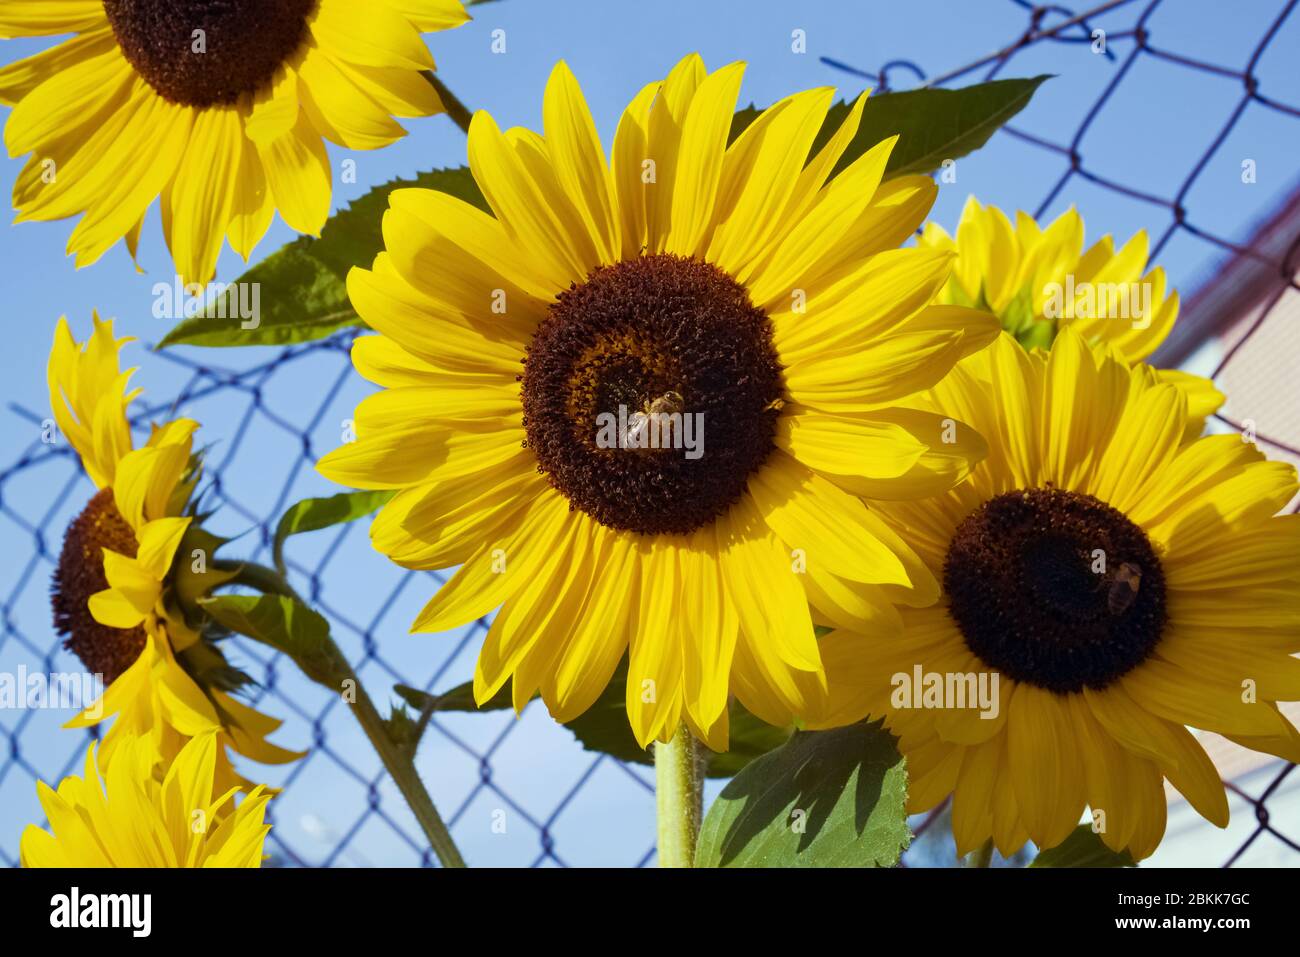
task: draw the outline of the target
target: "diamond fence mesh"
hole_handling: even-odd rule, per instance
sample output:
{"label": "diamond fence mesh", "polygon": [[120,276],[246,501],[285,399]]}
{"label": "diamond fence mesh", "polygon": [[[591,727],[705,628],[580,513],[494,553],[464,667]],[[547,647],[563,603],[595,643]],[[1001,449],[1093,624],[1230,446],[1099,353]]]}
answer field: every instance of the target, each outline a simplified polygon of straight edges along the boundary
{"label": "diamond fence mesh", "polygon": [[[1154,226],[1153,262],[1181,234],[1213,254],[1252,262],[1260,305],[1216,365],[1216,380],[1250,357],[1245,345],[1285,318],[1300,266],[1300,215],[1282,223],[1282,242],[1244,244],[1200,223],[1187,198],[1248,110],[1267,110],[1293,121],[1300,118],[1300,107],[1263,91],[1255,69],[1300,0],[1281,3],[1242,67],[1217,65],[1164,47],[1148,24],[1163,0],[1114,0],[1087,10],[1009,0],[1025,12],[1024,31],[994,53],[936,77],[911,60],[891,60],[874,74],[823,56],[827,66],[868,78],[882,92],[899,79],[942,87],[998,77],[1030,50],[1059,46],[1062,55],[1105,56],[1109,78],[1068,139],[1039,134],[1014,122],[998,132],[1039,150],[1041,163],[1061,171],[1043,197],[1018,197],[1020,206],[1041,217],[1076,180],[1122,195],[1147,206]],[[421,745],[419,767],[470,864],[643,866],[654,861],[653,776],[649,768],[584,751],[534,703],[523,714],[434,715]],[[175,395],[173,402],[136,405],[134,426],[144,434],[157,418],[186,413],[205,423],[199,441],[214,442],[207,455],[205,503],[238,538],[229,552],[268,562],[274,525],[287,506],[304,494],[327,494],[320,484],[303,493],[317,457],[335,446],[358,393],[347,354],[354,332],[274,352],[249,350],[220,365],[209,351],[157,352],[145,396]],[[292,866],[436,864],[409,812],[340,701],[300,677],[292,663],[258,645],[235,639],[235,661],[257,681],[250,703],[287,722],[274,741],[310,751],[302,761],[269,771],[243,762],[241,769],[285,789],[272,805],[271,863]],[[413,611],[444,579],[442,575],[402,571],[370,553],[362,522],[314,534],[288,551],[292,581],[328,619],[364,683],[379,698],[396,682],[438,692],[467,677],[487,624],[482,621],[447,637],[415,638],[404,635]],[[14,572],[3,586],[0,669],[52,672],[77,670],[49,626],[47,591],[65,526],[94,491],[72,449],[34,439],[0,471],[0,521]],[[1088,133],[1109,101],[1147,95],[1131,76],[1143,59],[1155,59],[1241,89],[1240,99],[1222,123],[1203,116],[1202,150],[1189,155],[1171,193],[1159,194],[1120,181],[1088,165]],[[58,728],[66,714],[0,709],[0,863],[16,865],[19,832],[26,823],[44,823],[34,795],[36,779],[52,783],[79,770],[87,738]],[[1300,854],[1300,827],[1277,821],[1269,806],[1294,781],[1295,765],[1277,761],[1224,783],[1256,822],[1220,864],[1232,867],[1263,840]],[[10,404],[4,416],[6,432],[36,434],[49,411]],[[1243,317],[1225,314],[1200,323],[1179,357]],[[1298,457],[1295,437],[1257,433],[1258,443],[1282,457]],[[942,807],[914,823],[918,837],[933,838],[947,811]],[[154,375],[164,362],[176,373],[176,387],[167,392]],[[909,863],[933,863],[919,839],[909,854]],[[1105,21],[1104,50],[1096,51],[1096,24]],[[1239,428],[1240,416],[1219,416],[1224,427]]]}

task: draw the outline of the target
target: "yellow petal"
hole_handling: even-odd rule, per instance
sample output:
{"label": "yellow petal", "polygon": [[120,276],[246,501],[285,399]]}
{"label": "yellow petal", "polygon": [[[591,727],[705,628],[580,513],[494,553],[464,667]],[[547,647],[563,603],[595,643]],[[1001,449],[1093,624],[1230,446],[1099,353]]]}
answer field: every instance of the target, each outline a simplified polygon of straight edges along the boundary
{"label": "yellow petal", "polygon": [[164,232],[178,270],[184,282],[205,284],[212,279],[234,203],[234,183],[242,153],[242,119],[237,109],[215,107],[196,112],[190,141],[177,169],[176,177],[162,195]]}
{"label": "yellow petal", "polygon": [[639,744],[644,747],[670,728],[674,701],[679,705],[683,679],[683,639],[681,631],[685,624],[680,595],[685,585],[677,558],[678,547],[674,540],[661,536],[644,540],[638,549],[640,609],[637,628],[631,636],[626,701],[628,719]]}
{"label": "yellow petal", "polygon": [[591,115],[576,79],[565,62],[560,60],[553,70],[546,86],[543,103],[543,118],[547,152],[559,184],[580,215],[602,263],[612,263],[618,261],[621,244],[618,219],[613,203],[613,179]]}
{"label": "yellow petal", "polygon": [[831,88],[819,88],[792,95],[764,111],[727,150],[716,216],[720,223],[707,250],[707,259],[743,281],[746,277],[746,266],[755,260],[766,245],[787,234],[792,226],[781,214],[792,195],[817,132],[824,121],[834,92]]}
{"label": "yellow petal", "polygon": [[810,564],[823,565],[840,577],[871,584],[912,584],[902,562],[874,533],[867,523],[867,508],[862,502],[787,456],[778,454],[750,478],[750,493],[769,528]]}
{"label": "yellow petal", "polygon": [[227,234],[231,247],[247,261],[256,245],[269,229],[275,210],[273,196],[267,180],[263,164],[253,143],[245,139],[241,144],[241,153],[239,171],[234,181],[235,193],[232,208],[232,215]]}
{"label": "yellow petal", "polygon": [[305,115],[297,115],[296,124],[278,135],[266,139],[252,138],[265,171],[270,192],[282,218],[295,231],[318,236],[328,216],[331,202],[331,173],[327,154],[320,136],[312,127]]}
{"label": "yellow petal", "polygon": [[791,668],[821,674],[821,663],[806,600],[796,569],[797,561],[767,527],[758,506],[747,493],[717,523],[718,547],[727,584],[727,592],[739,615],[742,632],[749,643],[766,655],[771,654]]}
{"label": "yellow petal", "polygon": [[737,62],[715,71],[702,82],[691,101],[682,128],[679,157],[674,174],[670,225],[664,248],[666,252],[689,256],[698,254],[711,234],[715,207],[729,133],[744,72],[744,64]]}
{"label": "yellow petal", "polygon": [[615,134],[612,161],[614,187],[620,216],[623,259],[634,258],[646,248],[648,221],[647,207],[655,201],[655,193],[659,188],[657,173],[654,181],[646,182],[647,165],[653,158],[648,155],[648,140],[651,108],[659,91],[661,83],[651,83],[641,89],[622,115]]}
{"label": "yellow petal", "polygon": [[520,523],[497,539],[484,542],[474,554],[426,605],[410,628],[412,632],[439,632],[468,623],[487,614],[502,604],[506,598],[531,580],[546,558],[554,552],[555,545],[569,529],[571,519],[567,500],[552,492],[534,498]]}
{"label": "yellow petal", "polygon": [[0,8],[0,37],[9,38],[29,36],[43,36],[85,31],[104,26],[106,21],[102,3],[97,0],[27,0],[21,3],[9,3]]}
{"label": "yellow petal", "polygon": [[171,565],[177,549],[185,533],[192,521],[192,517],[183,517],[161,518],[147,523],[138,533],[138,549],[136,560],[139,566],[157,581],[163,581]]}
{"label": "yellow petal", "polygon": [[322,0],[309,24],[312,35],[322,47],[353,63],[379,67],[401,67],[416,71],[434,69],[434,61],[418,32],[409,21],[383,3],[371,4],[361,17],[352,5],[334,0]]}
{"label": "yellow petal", "polygon": [[338,145],[351,149],[365,150],[383,148],[403,137],[406,132],[381,105],[344,74],[319,47],[309,47],[297,68],[299,76],[299,100],[306,115],[319,133]]}
{"label": "yellow petal", "polygon": [[383,0],[386,4],[404,16],[421,31],[428,32],[447,30],[460,26],[471,19],[460,0]]}
{"label": "yellow petal", "polygon": [[[566,224],[566,219],[577,217],[572,205],[561,192],[553,171],[548,170],[526,146],[519,149],[503,134],[489,115],[481,111],[472,120],[468,140],[470,165],[475,179],[496,216],[520,245],[547,267],[547,275],[563,277],[563,288],[571,282],[580,282],[599,261],[589,236],[578,233]],[[535,158],[531,167],[526,159],[531,155]],[[539,182],[535,174],[545,177]]]}
{"label": "yellow petal", "polygon": [[1082,770],[1075,756],[1076,741],[1063,704],[1051,693],[1030,685],[1018,684],[1011,697],[1008,719],[1008,749],[1009,771],[1026,828],[1034,842],[1043,847],[1054,847],[1065,839],[1079,822],[1084,806],[1084,792]]}
{"label": "yellow petal", "polygon": [[245,132],[248,138],[259,145],[268,144],[292,131],[298,121],[300,109],[298,97],[298,80],[296,72],[287,64],[281,64],[276,70],[270,83],[259,88],[253,95],[248,117],[245,122]]}

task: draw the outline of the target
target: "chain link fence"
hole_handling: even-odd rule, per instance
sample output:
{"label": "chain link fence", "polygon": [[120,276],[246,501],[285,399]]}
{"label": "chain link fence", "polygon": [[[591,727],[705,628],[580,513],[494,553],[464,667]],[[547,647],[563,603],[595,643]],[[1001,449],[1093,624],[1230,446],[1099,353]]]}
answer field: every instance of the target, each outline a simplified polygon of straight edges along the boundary
{"label": "chain link fence", "polygon": [[[880,91],[897,83],[954,86],[1011,73],[1029,51],[1060,50],[1062,82],[1070,82],[1069,57],[1104,56],[1107,82],[1065,140],[1013,123],[1000,131],[987,150],[1008,136],[1041,152],[1034,161],[1061,172],[1042,197],[1016,197],[1040,218],[1071,187],[1084,182],[1146,205],[1155,228],[1152,262],[1179,236],[1189,237],[1214,256],[1251,262],[1264,284],[1259,310],[1217,363],[1216,379],[1242,360],[1244,345],[1274,323],[1299,286],[1300,216],[1283,223],[1283,243],[1246,244],[1200,222],[1188,198],[1247,110],[1266,110],[1293,121],[1300,118],[1300,106],[1262,88],[1255,69],[1299,1],[1281,2],[1243,66],[1227,67],[1167,49],[1150,25],[1163,0],[1111,0],[1086,11],[1008,0],[1025,10],[1025,30],[1000,50],[936,77],[911,60],[891,60],[873,74],[824,56],[827,66],[867,78]],[[584,751],[534,703],[517,720],[513,714],[433,715],[421,747],[418,765],[470,864],[642,866],[654,862],[653,777],[651,769]],[[173,402],[135,407],[135,426],[146,435],[149,421],[184,413],[204,422],[199,444],[208,441],[205,504],[237,539],[229,552],[267,562],[276,519],[299,496],[329,492],[312,474],[313,461],[338,443],[337,429],[361,395],[347,355],[353,332],[275,352],[252,350],[236,355],[187,350],[158,352],[144,381],[147,396],[175,395]],[[241,769],[286,789],[272,804],[271,863],[292,866],[435,865],[414,821],[338,698],[306,682],[289,662],[243,639],[233,639],[232,659],[258,682],[251,704],[287,722],[274,741],[310,751],[303,760],[260,776],[261,767],[242,762]],[[486,622],[438,638],[405,635],[414,611],[443,580],[440,575],[399,570],[370,551],[363,522],[302,537],[288,552],[293,583],[325,614],[364,682],[379,699],[396,682],[439,692],[469,677]],[[12,571],[1,587],[0,670],[76,671],[49,624],[47,590],[67,523],[94,491],[70,448],[33,439],[0,471],[0,520]],[[1222,123],[1204,116],[1200,151],[1188,155],[1171,194],[1157,194],[1097,170],[1085,159],[1096,120],[1110,101],[1147,96],[1134,67],[1153,59],[1240,89],[1240,100]],[[66,713],[0,709],[0,864],[15,865],[21,827],[41,820],[34,784],[79,772],[87,738],[58,728]],[[1223,864],[1232,867],[1263,840],[1300,852],[1300,828],[1275,821],[1271,808],[1296,766],[1276,762],[1225,784],[1255,815],[1255,825]],[[941,863],[932,846],[946,811],[943,807],[914,823],[918,836],[907,862]],[[1181,321],[1198,326],[1178,357],[1225,331],[1239,316],[1194,317],[1195,299]],[[49,411],[10,405],[3,415],[6,433],[36,435]],[[1295,438],[1257,434],[1258,442],[1283,456],[1298,456]],[[159,382],[164,364],[177,376],[170,392]]]}

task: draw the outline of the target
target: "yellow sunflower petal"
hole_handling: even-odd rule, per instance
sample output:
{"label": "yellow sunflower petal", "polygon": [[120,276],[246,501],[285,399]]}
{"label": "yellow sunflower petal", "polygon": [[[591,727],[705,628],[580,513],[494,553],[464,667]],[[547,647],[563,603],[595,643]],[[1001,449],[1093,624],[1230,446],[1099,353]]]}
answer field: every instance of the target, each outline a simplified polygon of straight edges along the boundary
{"label": "yellow sunflower petal", "polygon": [[471,19],[461,0],[383,0],[383,2],[400,13],[419,29],[424,32],[430,32],[451,29],[462,25]]}
{"label": "yellow sunflower petal", "polygon": [[739,614],[742,633],[758,654],[772,654],[792,668],[820,674],[822,667],[805,596],[798,578],[793,558],[764,523],[762,509],[748,496],[744,496],[717,524],[719,550],[728,591]]}
{"label": "yellow sunflower petal", "polygon": [[552,492],[536,497],[517,526],[496,540],[484,542],[427,604],[410,628],[413,633],[442,631],[468,623],[487,614],[502,604],[508,596],[528,582],[569,527],[570,515],[567,501]]}
{"label": "yellow sunflower petal", "polygon": [[434,69],[433,59],[418,33],[409,21],[384,3],[371,4],[364,16],[358,16],[351,4],[337,0],[320,0],[314,16],[308,21],[312,35],[322,47],[353,63],[379,67],[402,67],[417,71]]}
{"label": "yellow sunflower petal", "polygon": [[1018,684],[1010,701],[1008,720],[1008,754],[1009,772],[1025,825],[1032,839],[1041,847],[1052,847],[1062,842],[1079,822],[1085,804],[1082,769],[1074,756],[1077,736],[1069,721],[1066,709],[1053,694],[1026,684]]}
{"label": "yellow sunflower petal", "polygon": [[838,576],[870,584],[912,585],[911,581],[899,557],[880,540],[868,524],[867,508],[863,503],[787,456],[779,455],[750,479],[750,492],[767,525],[792,549],[798,550],[808,562],[834,569]]}
{"label": "yellow sunflower petal", "polygon": [[741,280],[747,279],[747,268],[767,244],[786,234],[791,226],[781,215],[792,194],[815,137],[826,116],[834,91],[828,87],[792,95],[764,111],[727,151],[719,190],[721,203],[716,209],[720,224],[707,251],[707,259]]}
{"label": "yellow sunflower petal", "polygon": [[[1229,814],[1225,791],[1218,772],[1203,748],[1183,726],[1152,714],[1121,688],[1113,687],[1100,691],[1085,690],[1084,697],[1091,714],[1117,742],[1135,754],[1153,761],[1200,814],[1219,827],[1227,826]],[[1111,810],[1112,817],[1120,807],[1116,803]],[[1117,774],[1117,768],[1108,773]]]}
{"label": "yellow sunflower petal", "polygon": [[75,341],[65,318],[61,317],[56,328],[47,371],[51,408],[60,431],[79,454],[84,466],[97,486],[104,488],[112,484],[119,461],[131,448],[131,436],[125,410],[138,392],[127,392],[126,386],[133,370],[120,372],[119,353],[122,345],[133,340],[129,338],[114,339],[112,320],[101,321],[96,313],[93,318],[94,330],[89,340],[81,346]]}
{"label": "yellow sunflower petal", "polygon": [[685,618],[680,603],[684,582],[678,558],[678,545],[674,541],[660,538],[646,541],[639,550],[641,566],[639,628],[631,635],[626,700],[629,721],[639,744],[644,748],[666,730],[670,732],[676,728],[670,717],[675,701],[681,693],[684,674],[682,629]]}
{"label": "yellow sunflower petal", "polygon": [[564,61],[560,61],[553,70],[546,87],[543,103],[543,117],[547,150],[560,186],[580,214],[601,262],[610,263],[617,260],[621,244],[618,218],[615,211],[613,179],[592,118],[575,77]]}
{"label": "yellow sunflower petal", "polygon": [[299,98],[302,108],[316,130],[336,144],[351,149],[366,150],[383,148],[402,138],[406,132],[377,101],[355,83],[318,47],[309,47],[297,67],[299,78]]}
{"label": "yellow sunflower petal", "polygon": [[733,63],[709,75],[700,85],[689,106],[682,129],[679,157],[672,186],[670,227],[664,245],[664,251],[680,255],[696,255],[710,234],[729,133],[744,72],[744,63]]}
{"label": "yellow sunflower petal", "polygon": [[627,648],[633,628],[630,616],[639,606],[639,584],[636,549],[634,543],[598,525],[592,547],[593,560],[601,571],[588,597],[588,603],[574,623],[574,630],[555,663],[549,680],[543,680],[542,693],[555,720],[566,722],[586,711],[605,689]]}
{"label": "yellow sunflower petal", "polygon": [[471,123],[468,142],[470,164],[476,181],[496,216],[522,247],[546,267],[548,275],[565,277],[565,283],[581,281],[599,261],[588,235],[578,236],[564,226],[565,210],[576,217],[569,202],[560,192],[552,171],[549,180],[538,181],[533,174],[545,172],[540,162],[529,168],[526,149],[518,149],[488,114],[479,111]]}
{"label": "yellow sunflower petal", "polygon": [[0,37],[9,38],[28,36],[42,36],[84,31],[105,25],[106,19],[102,4],[96,0],[25,0],[21,3],[6,4],[0,11]]}
{"label": "yellow sunflower petal", "polygon": [[176,176],[162,195],[164,234],[184,283],[206,284],[215,274],[217,260],[234,204],[234,185],[242,153],[242,118],[236,108],[212,108],[196,112],[190,142],[177,168]]}
{"label": "yellow sunflower petal", "polygon": [[266,174],[269,189],[282,218],[292,229],[312,235],[319,235],[329,214],[332,187],[329,160],[321,138],[304,115],[298,114],[296,124],[279,134],[262,139],[252,137]]}

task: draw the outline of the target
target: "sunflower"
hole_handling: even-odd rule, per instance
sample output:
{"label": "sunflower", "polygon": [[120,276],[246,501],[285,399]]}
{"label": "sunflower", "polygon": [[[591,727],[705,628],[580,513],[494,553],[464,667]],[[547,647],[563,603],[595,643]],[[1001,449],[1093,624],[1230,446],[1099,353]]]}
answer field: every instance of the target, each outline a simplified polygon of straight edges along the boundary
{"label": "sunflower", "polygon": [[[1236,434],[1184,440],[1187,396],[1143,364],[1132,366],[1112,348],[1091,345],[1067,327],[1049,350],[1027,352],[1006,333],[992,348],[967,360],[916,405],[960,417],[988,438],[989,454],[960,485],[928,502],[880,502],[879,512],[919,554],[944,587],[941,601],[927,609],[905,609],[902,639],[835,632],[822,640],[828,669],[840,699],[818,721],[837,725],[869,714],[886,718],[909,762],[910,811],[920,813],[953,796],[952,821],[959,854],[970,853],[990,837],[1006,856],[1030,839],[1041,848],[1059,844],[1079,822],[1087,805],[1105,844],[1141,859],[1157,848],[1166,824],[1165,778],[1218,827],[1227,825],[1229,807],[1217,772],[1188,726],[1219,733],[1250,749],[1300,761],[1300,736],[1275,703],[1300,698],[1300,567],[1300,515],[1276,516],[1297,491],[1295,468],[1268,460]],[[935,695],[926,701],[916,679]],[[977,686],[990,692],[976,704]]]}
{"label": "sunflower", "polygon": [[271,827],[263,820],[270,793],[258,785],[233,806],[237,788],[222,791],[218,780],[221,745],[215,732],[205,732],[190,739],[167,765],[159,767],[157,751],[149,740],[132,736],[122,739],[111,761],[97,761],[93,742],[87,750],[82,778],[67,776],[55,790],[38,781],[38,795],[52,832],[29,824],[22,836],[20,850],[21,866],[48,868],[164,868],[189,867],[260,868],[265,838]]}
{"label": "sunflower", "polygon": [[[941,296],[941,301],[990,309],[1000,318],[1003,327],[1027,347],[1049,346],[1059,330],[1070,325],[1091,342],[1108,344],[1131,365],[1148,358],[1168,336],[1177,318],[1180,297],[1169,287],[1162,267],[1147,269],[1149,240],[1145,231],[1138,231],[1117,253],[1111,235],[1106,235],[1084,250],[1084,221],[1072,206],[1044,228],[1031,216],[1018,210],[1014,226],[1002,209],[981,205],[973,196],[967,199],[954,239],[939,224],[927,222],[920,241],[923,246],[957,252],[952,275]],[[1201,434],[1206,417],[1218,410],[1225,398],[1209,379],[1177,370],[1158,370],[1158,376],[1183,388],[1189,399],[1189,438]]]}
{"label": "sunflower", "polygon": [[352,487],[398,490],[371,526],[374,547],[407,568],[460,568],[426,605],[411,630],[442,633],[498,610],[478,660],[473,687],[481,704],[510,681],[517,709],[539,692],[555,719],[568,722],[594,703],[627,653],[626,711],[638,741],[667,740],[683,722],[714,750],[726,749],[728,694],[773,724],[807,712],[826,692],[815,623],[888,631],[900,627],[894,604],[933,602],[938,584],[913,554],[855,495],[910,498],[945,490],[983,453],[980,438],[939,415],[895,407],[896,400],[934,384],[957,360],[992,341],[994,317],[930,302],[948,277],[950,253],[895,248],[919,226],[936,193],[928,177],[882,179],[894,139],[868,150],[830,178],[858,129],[865,95],[815,151],[834,91],[798,92],[765,111],[728,143],[744,64],[708,72],[695,54],[637,95],[619,122],[608,164],[576,79],[562,62],[550,76],[543,102],[544,136],[521,128],[502,132],[485,112],[474,116],[467,143],[472,173],[495,216],[440,191],[395,190],[383,226],[386,247],[369,270],[353,269],[348,285],[353,306],[380,335],[356,340],[352,360],[361,375],[384,388],[356,409],[356,440],[327,455],[317,466],[327,478]]}
{"label": "sunflower", "polygon": [[[112,322],[94,316],[94,333],[83,346],[75,341],[64,318],[57,325],[47,372],[54,419],[99,489],[67,529],[54,577],[52,599],[56,628],[90,673],[99,675],[107,685],[104,695],[66,725],[85,728],[118,714],[102,745],[101,758],[109,762],[120,742],[135,736],[152,741],[159,761],[176,752],[188,738],[211,730],[238,753],[265,763],[286,763],[302,756],[264,740],[282,724],[240,702],[231,694],[250,680],[229,665],[194,603],[231,574],[207,566],[221,541],[200,527],[191,500],[200,465],[191,448],[196,422],[182,418],[154,427],[146,445],[134,450],[126,410],[140,390],[127,391],[133,370],[121,371],[118,352],[130,339],[114,339]],[[218,758],[218,785],[239,782],[223,747]]]}
{"label": "sunflower", "polygon": [[60,219],[84,214],[67,243],[78,267],[93,263],[123,237],[134,259],[146,210],[160,195],[164,236],[183,282],[204,284],[212,279],[224,237],[246,261],[277,211],[292,229],[318,235],[330,208],[332,175],[322,137],[348,149],[380,149],[406,134],[392,116],[419,117],[442,111],[442,103],[423,75],[435,65],[419,33],[457,27],[469,18],[459,0],[370,0],[362,10],[350,0],[66,0],[0,0],[0,38],[76,34],[71,40],[0,70],[0,103],[14,107],[4,131],[10,157],[32,154],[15,184],[13,198],[19,221]]}

